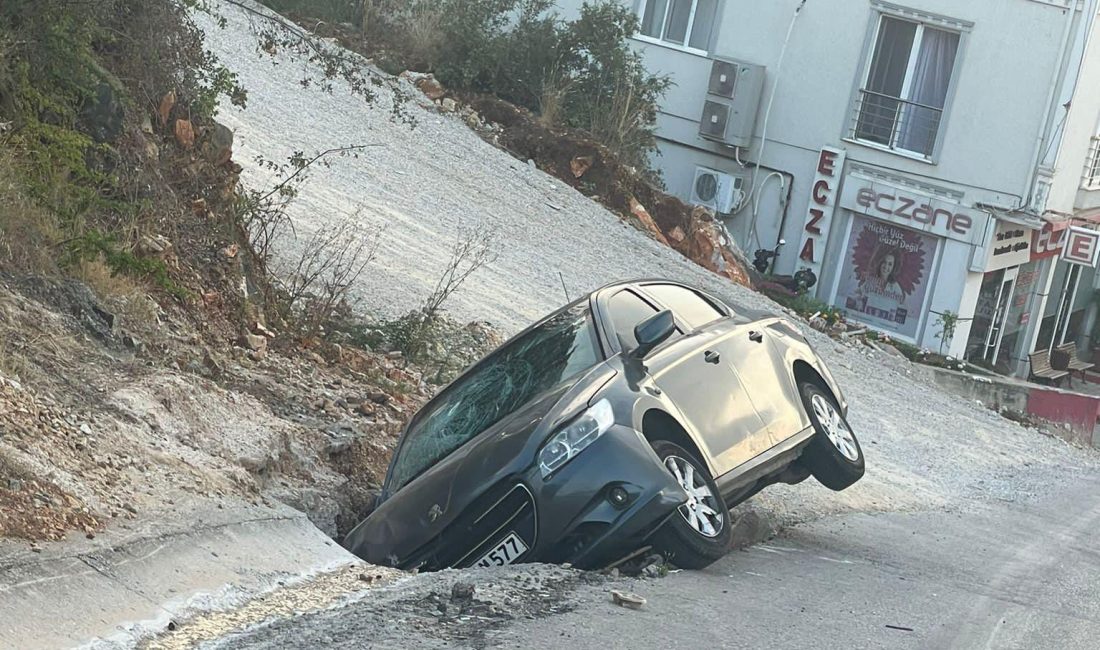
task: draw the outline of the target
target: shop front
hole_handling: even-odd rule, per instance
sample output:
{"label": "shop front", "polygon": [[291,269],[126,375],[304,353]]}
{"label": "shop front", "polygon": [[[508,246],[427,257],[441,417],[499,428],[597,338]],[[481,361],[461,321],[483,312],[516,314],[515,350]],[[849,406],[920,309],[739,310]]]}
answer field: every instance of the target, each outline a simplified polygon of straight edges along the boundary
{"label": "shop front", "polygon": [[966,360],[1000,373],[1028,377],[1030,370],[1029,354],[1039,351],[1051,352],[1055,347],[1068,343],[1076,343],[1080,357],[1089,357],[1097,315],[1095,288],[1097,282],[1096,261],[1100,254],[1100,234],[1091,229],[1070,227],[1070,221],[1046,223],[1040,230],[1027,229],[1004,222],[999,222],[980,289],[966,348]]}
{"label": "shop front", "polygon": [[1097,260],[1100,255],[1100,234],[1090,228],[1068,227],[1060,231],[1059,244],[1053,254],[1048,254],[1053,270],[1035,346],[1036,350],[1049,350],[1067,343],[1076,343],[1080,356],[1089,356],[1092,345],[1096,306]]}
{"label": "shop front", "polygon": [[1041,297],[1037,292],[1044,269],[1042,258],[1035,258],[1032,251],[1035,231],[1023,225],[998,219],[993,239],[989,247],[985,270],[983,274],[964,355],[969,362],[1007,374],[1014,374],[1030,349],[1028,332]]}
{"label": "shop front", "polygon": [[844,311],[848,319],[887,333],[901,340],[932,349],[951,344],[943,339],[942,324],[937,313],[958,312],[968,277],[984,267],[990,215],[953,201],[852,171],[845,176],[838,203],[844,224],[837,263],[828,298],[829,302]]}

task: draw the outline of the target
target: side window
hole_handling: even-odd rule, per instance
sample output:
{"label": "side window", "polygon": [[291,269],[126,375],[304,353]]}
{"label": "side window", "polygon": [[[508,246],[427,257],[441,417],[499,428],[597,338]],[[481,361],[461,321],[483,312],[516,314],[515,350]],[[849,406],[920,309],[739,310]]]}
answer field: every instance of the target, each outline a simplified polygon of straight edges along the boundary
{"label": "side window", "polygon": [[718,0],[645,0],[639,5],[640,31],[645,36],[676,45],[706,52],[710,43],[716,17]]}
{"label": "side window", "polygon": [[646,291],[661,303],[669,308],[682,320],[695,330],[723,317],[722,313],[705,299],[694,291],[675,285],[657,284],[644,287]]}
{"label": "side window", "polygon": [[634,335],[634,329],[637,324],[658,313],[658,310],[646,302],[633,292],[625,290],[614,295],[609,302],[610,316],[614,329],[626,346],[631,348],[637,345],[637,341]]}

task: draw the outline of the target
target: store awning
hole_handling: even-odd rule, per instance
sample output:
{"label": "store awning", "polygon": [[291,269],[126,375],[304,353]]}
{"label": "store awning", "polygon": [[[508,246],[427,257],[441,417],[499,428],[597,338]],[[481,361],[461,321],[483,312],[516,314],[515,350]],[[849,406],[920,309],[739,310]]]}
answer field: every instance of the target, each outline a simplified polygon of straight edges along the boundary
{"label": "store awning", "polygon": [[1035,230],[1041,229],[1044,224],[1044,220],[1037,216],[1020,210],[1008,210],[989,207],[988,209],[998,221],[1003,221]]}

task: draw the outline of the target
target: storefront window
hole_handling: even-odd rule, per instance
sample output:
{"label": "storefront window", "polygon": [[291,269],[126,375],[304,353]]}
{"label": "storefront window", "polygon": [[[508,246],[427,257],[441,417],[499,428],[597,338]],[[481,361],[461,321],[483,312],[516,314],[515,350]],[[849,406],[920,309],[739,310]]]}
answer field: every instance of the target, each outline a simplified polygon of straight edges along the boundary
{"label": "storefront window", "polygon": [[836,302],[851,318],[913,340],[917,337],[926,296],[929,290],[931,270],[936,252],[937,238],[901,227],[853,214],[849,248],[843,263]]}
{"label": "storefront window", "polygon": [[1082,337],[1085,312],[1089,305],[1089,291],[1095,271],[1088,267],[1062,262],[1058,262],[1045,309],[1036,349],[1050,349],[1063,343],[1076,341]]}

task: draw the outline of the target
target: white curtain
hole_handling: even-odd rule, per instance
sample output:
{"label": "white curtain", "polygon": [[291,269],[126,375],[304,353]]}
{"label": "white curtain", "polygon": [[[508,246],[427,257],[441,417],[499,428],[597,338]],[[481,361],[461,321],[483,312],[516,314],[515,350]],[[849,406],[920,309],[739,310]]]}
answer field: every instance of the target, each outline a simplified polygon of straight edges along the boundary
{"label": "white curtain", "polygon": [[942,113],[951,79],[960,38],[959,34],[937,29],[925,28],[907,99],[913,103],[904,106],[900,117],[898,146],[903,149],[929,155],[934,147]]}

